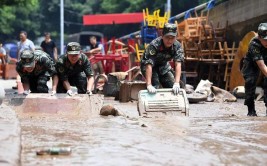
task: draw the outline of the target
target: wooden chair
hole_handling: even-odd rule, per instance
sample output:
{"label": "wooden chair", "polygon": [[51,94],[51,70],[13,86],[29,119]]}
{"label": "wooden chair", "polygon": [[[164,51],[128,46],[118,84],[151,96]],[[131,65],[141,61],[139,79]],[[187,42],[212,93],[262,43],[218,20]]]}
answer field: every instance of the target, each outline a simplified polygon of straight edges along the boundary
{"label": "wooden chair", "polygon": [[211,41],[215,41],[214,39],[214,35],[212,26],[210,24],[206,24],[202,23],[201,25],[199,38],[199,42],[204,42],[202,41],[206,42]]}
{"label": "wooden chair", "polygon": [[183,22],[179,23],[176,21],[175,22],[177,26],[177,31],[178,35],[177,36],[177,40],[181,42],[182,43],[185,38],[185,19]]}
{"label": "wooden chair", "polygon": [[[206,78],[208,79],[216,85],[219,86],[221,85],[222,72],[221,71],[226,62],[223,56],[223,51],[219,45],[220,45],[220,42],[208,41],[204,41],[199,44],[199,53],[201,58],[200,60],[201,66],[200,73],[200,77],[206,76],[205,75],[206,73],[208,77]],[[208,71],[205,71],[206,67],[207,65],[208,67]]]}
{"label": "wooden chair", "polygon": [[185,37],[188,38],[197,38],[198,40],[199,36],[199,22],[198,18],[189,18],[185,20]]}
{"label": "wooden chair", "polygon": [[212,28],[213,34],[214,41],[215,40],[218,42],[222,42],[226,41],[226,36],[228,25],[228,21],[226,21],[226,23],[224,27],[220,27],[220,23],[218,21],[217,26],[218,27],[214,27],[213,23],[211,22],[210,24]]}
{"label": "wooden chair", "polygon": [[[183,48],[184,47],[185,58],[184,63],[184,72],[187,81],[189,77],[190,78],[193,78],[193,86],[196,87],[198,78],[199,78],[198,70],[200,57],[199,56],[199,51],[197,43],[191,40],[185,40],[184,44]],[[187,83],[188,81],[185,82]]]}
{"label": "wooden chair", "polygon": [[200,15],[199,18],[199,25],[205,24],[206,26],[208,24],[209,18],[209,10],[205,10],[207,9],[203,10],[202,10]]}
{"label": "wooden chair", "polygon": [[229,90],[230,78],[231,71],[233,62],[236,54],[237,52],[237,48],[235,46],[235,42],[233,42],[232,47],[228,47],[228,46],[227,42],[224,42],[223,47],[224,52],[224,56],[226,60],[226,63],[224,75],[225,86],[225,90]]}

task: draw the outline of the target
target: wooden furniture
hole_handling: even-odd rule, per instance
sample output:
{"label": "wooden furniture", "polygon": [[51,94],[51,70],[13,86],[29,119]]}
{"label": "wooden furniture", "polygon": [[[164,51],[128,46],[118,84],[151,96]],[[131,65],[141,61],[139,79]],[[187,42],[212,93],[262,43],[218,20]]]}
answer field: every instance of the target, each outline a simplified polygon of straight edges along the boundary
{"label": "wooden furniture", "polygon": [[5,66],[4,79],[15,79],[16,78],[18,74],[16,70],[16,64],[14,63],[7,63]]}
{"label": "wooden furniture", "polygon": [[185,20],[180,23],[179,22],[177,27],[178,29],[178,40],[184,40],[184,38],[186,39],[193,38],[197,38],[198,40],[200,27],[199,24],[199,19],[197,18],[189,18]]}
{"label": "wooden furniture", "polygon": [[184,51],[185,55],[184,64],[184,73],[186,77],[186,82],[184,83],[188,83],[192,77],[193,80],[193,86],[195,86],[197,85],[198,77],[199,77],[198,70],[200,57],[199,56],[199,51],[197,43],[193,42],[194,41],[185,40],[184,45]]}
{"label": "wooden furniture", "polygon": [[3,79],[7,79],[16,78],[18,74],[16,71],[16,64],[17,60],[13,58],[12,57],[9,63],[6,62],[6,56],[2,54],[0,54],[1,63],[0,64],[0,75]]}
{"label": "wooden furniture", "polygon": [[[208,41],[204,41],[199,44],[200,56],[201,57],[200,62],[200,76],[203,80],[207,74],[207,79],[208,79],[212,82],[217,82],[215,83],[217,84],[213,83],[219,87],[220,85],[221,87],[222,77],[223,79],[222,74],[224,74],[225,73],[221,71],[226,62],[223,55],[223,49],[221,49],[221,44],[220,42]],[[206,70],[207,68],[208,70],[208,71]]]}
{"label": "wooden furniture", "polygon": [[132,82],[125,81],[121,82],[119,94],[119,98],[120,102],[127,102],[133,100],[138,100],[138,94],[140,90],[145,90],[146,88],[146,82],[141,81],[139,82]]}
{"label": "wooden furniture", "polygon": [[232,66],[235,56],[237,52],[237,48],[235,46],[235,42],[233,42],[232,47],[228,47],[228,46],[227,42],[224,42],[223,47],[224,52],[224,56],[226,60],[226,63],[224,75],[225,86],[225,90],[229,90],[230,79],[231,69],[232,71]]}
{"label": "wooden furniture", "polygon": [[212,31],[214,39],[217,41],[223,42],[226,41],[226,34],[228,26],[228,22],[227,20],[225,26],[221,27],[219,22],[218,21],[217,27],[214,27],[213,23],[211,22],[210,24],[212,28]]}

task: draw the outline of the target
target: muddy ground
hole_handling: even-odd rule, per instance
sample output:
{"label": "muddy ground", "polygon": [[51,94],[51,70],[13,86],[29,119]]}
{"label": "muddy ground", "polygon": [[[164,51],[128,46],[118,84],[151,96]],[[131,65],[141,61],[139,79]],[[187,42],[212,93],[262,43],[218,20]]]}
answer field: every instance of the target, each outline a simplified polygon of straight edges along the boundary
{"label": "muddy ground", "polygon": [[[161,116],[149,118],[142,118],[138,116],[136,102],[120,103],[112,98],[105,98],[104,103],[111,103],[127,116],[112,117],[114,116],[103,117],[97,114],[92,115],[86,114],[83,116],[59,116],[56,114],[37,114],[16,112],[21,124],[22,142],[21,165],[112,165],[201,165],[267,165],[267,117],[265,117],[265,112],[264,103],[260,101],[256,103],[259,117],[246,117],[246,108],[243,104],[243,100],[241,99],[234,103],[212,103],[190,104],[190,117],[179,117]],[[52,147],[52,146],[71,147],[73,153],[68,156],[37,156],[36,151],[43,148]]]}

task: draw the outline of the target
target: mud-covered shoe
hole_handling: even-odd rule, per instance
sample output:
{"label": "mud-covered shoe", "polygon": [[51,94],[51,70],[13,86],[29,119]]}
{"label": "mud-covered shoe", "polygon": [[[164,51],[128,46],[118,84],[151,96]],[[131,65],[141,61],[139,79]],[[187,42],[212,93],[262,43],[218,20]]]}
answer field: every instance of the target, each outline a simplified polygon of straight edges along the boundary
{"label": "mud-covered shoe", "polygon": [[248,109],[248,111],[247,116],[251,116],[252,114],[252,110]]}
{"label": "mud-covered shoe", "polygon": [[249,111],[247,115],[248,116],[257,116],[255,109],[254,111]]}
{"label": "mud-covered shoe", "polygon": [[252,113],[251,116],[257,116],[256,111]]}

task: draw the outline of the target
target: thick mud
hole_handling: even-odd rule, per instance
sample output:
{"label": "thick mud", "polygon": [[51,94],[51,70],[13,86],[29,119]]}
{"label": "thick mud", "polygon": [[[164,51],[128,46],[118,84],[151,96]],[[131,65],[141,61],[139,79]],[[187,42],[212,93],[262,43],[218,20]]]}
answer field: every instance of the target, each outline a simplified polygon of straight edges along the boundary
{"label": "thick mud", "polygon": [[[235,103],[212,103],[190,104],[190,117],[179,117],[161,116],[149,118],[143,118],[139,117],[137,112],[136,103],[120,103],[110,99],[105,99],[104,104],[108,103],[113,105],[126,115],[114,117],[110,116],[106,117],[98,115],[72,116],[74,115],[61,117],[56,114],[39,115],[28,113],[18,113],[21,125],[22,139],[22,148],[21,161],[22,165],[117,165],[226,165],[267,165],[267,117],[265,117],[265,110],[263,102],[256,102],[259,117],[246,117],[246,108],[241,100]],[[37,156],[35,152],[46,147],[71,147],[73,153],[68,156]]]}

